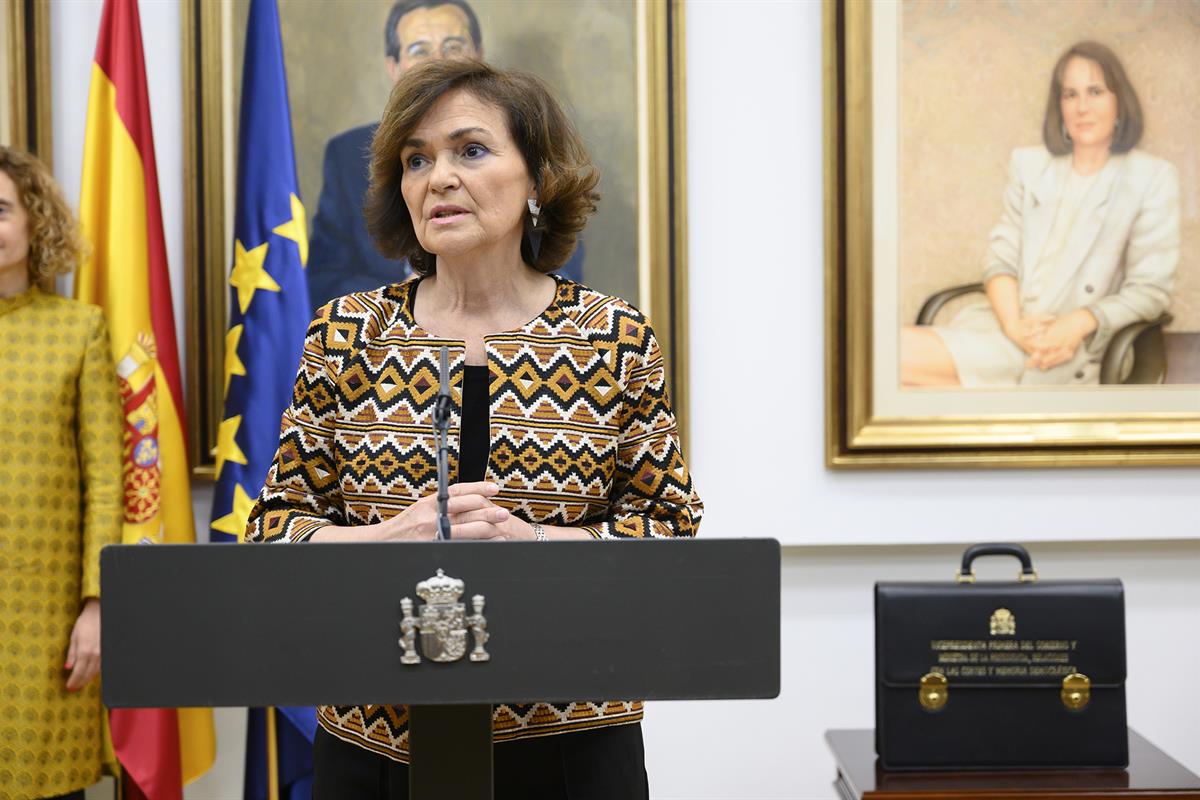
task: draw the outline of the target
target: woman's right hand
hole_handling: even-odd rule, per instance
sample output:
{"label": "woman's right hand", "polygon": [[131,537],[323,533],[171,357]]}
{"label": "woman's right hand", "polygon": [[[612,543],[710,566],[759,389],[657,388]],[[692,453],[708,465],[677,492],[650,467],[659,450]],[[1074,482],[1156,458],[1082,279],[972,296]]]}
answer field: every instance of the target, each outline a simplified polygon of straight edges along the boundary
{"label": "woman's right hand", "polygon": [[[438,500],[435,492],[418,500],[394,516],[380,523],[365,525],[342,526],[328,525],[315,531],[309,541],[321,542],[433,541],[437,536]],[[507,533],[508,526],[499,525],[513,516],[506,509],[491,502],[501,488],[493,482],[453,483],[448,489],[447,507],[450,518],[452,538],[484,540],[512,538]],[[487,525],[470,524],[483,522]]]}
{"label": "woman's right hand", "polygon": [[101,619],[99,599],[92,597],[86,599],[82,609],[72,629],[64,669],[70,671],[66,681],[66,690],[74,692],[82,689],[100,674],[101,660]]}
{"label": "woman's right hand", "polygon": [[1020,294],[1019,284],[1015,276],[1006,274],[999,274],[990,279],[985,285],[985,291],[992,309],[1000,323],[1003,333],[1028,355],[1033,355],[1038,348],[1038,339],[1054,320],[1052,315],[1025,315],[1021,313]]}
{"label": "woman's right hand", "polygon": [[1021,316],[1014,322],[1004,326],[1004,333],[1028,355],[1032,355],[1040,348],[1039,339],[1054,321],[1055,317],[1048,315],[1038,315],[1034,316]]}
{"label": "woman's right hand", "polygon": [[[507,510],[492,503],[491,499],[499,493],[499,485],[490,482],[455,483],[449,486],[447,505],[452,529],[469,522],[504,522],[510,515]],[[425,541],[437,539],[438,498],[435,493],[423,497],[392,518],[373,526],[371,541]],[[462,538],[491,538],[485,533],[465,536]],[[472,530],[491,526],[472,526]]]}

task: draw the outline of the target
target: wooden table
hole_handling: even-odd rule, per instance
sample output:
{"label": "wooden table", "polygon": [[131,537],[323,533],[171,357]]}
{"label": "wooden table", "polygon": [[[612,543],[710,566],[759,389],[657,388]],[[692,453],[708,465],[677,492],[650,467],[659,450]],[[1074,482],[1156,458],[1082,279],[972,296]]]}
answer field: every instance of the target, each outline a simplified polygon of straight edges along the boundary
{"label": "wooden table", "polygon": [[1130,766],[1124,770],[1106,770],[979,772],[884,772],[877,764],[873,730],[831,730],[826,732],[826,740],[834,755],[838,772],[834,785],[841,800],[979,800],[993,798],[1032,800],[1062,800],[1067,797],[1112,800],[1116,798],[1146,800],[1156,798],[1200,800],[1200,778],[1175,761],[1133,730],[1129,731]]}

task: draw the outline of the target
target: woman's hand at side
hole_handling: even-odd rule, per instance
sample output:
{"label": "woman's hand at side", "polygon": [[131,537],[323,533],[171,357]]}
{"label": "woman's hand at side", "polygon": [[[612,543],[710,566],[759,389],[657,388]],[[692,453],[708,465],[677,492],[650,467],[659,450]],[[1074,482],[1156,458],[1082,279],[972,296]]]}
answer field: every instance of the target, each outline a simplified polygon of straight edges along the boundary
{"label": "woman's hand at side", "polygon": [[1078,309],[1070,313],[1054,319],[1036,339],[1036,348],[1030,354],[1027,366],[1042,370],[1047,370],[1067,362],[1073,358],[1083,340],[1097,329],[1098,323],[1095,317],[1086,309]]}
{"label": "woman's hand at side", "polygon": [[70,691],[77,691],[84,688],[100,673],[100,607],[99,600],[93,597],[85,600],[84,605],[72,629],[64,669],[70,671],[66,683],[66,688]]}

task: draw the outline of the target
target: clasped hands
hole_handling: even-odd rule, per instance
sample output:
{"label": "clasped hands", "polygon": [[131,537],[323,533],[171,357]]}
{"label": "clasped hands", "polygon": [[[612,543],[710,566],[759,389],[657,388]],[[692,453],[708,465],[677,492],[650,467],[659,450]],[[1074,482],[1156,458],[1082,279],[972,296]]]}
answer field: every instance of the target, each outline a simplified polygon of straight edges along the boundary
{"label": "clasped hands", "polygon": [[[451,527],[451,538],[461,540],[532,540],[536,538],[530,525],[493,502],[491,498],[498,494],[500,487],[492,482],[455,483],[449,486],[447,506]],[[423,497],[395,516],[376,526],[379,538],[385,540],[431,540],[437,537],[438,498],[434,494]]]}
{"label": "clasped hands", "polygon": [[1043,315],[1022,316],[1013,324],[1005,328],[1004,333],[1029,356],[1025,366],[1044,371],[1068,362],[1074,355],[1083,340],[1097,328],[1096,318],[1087,309],[1079,309],[1063,316]]}

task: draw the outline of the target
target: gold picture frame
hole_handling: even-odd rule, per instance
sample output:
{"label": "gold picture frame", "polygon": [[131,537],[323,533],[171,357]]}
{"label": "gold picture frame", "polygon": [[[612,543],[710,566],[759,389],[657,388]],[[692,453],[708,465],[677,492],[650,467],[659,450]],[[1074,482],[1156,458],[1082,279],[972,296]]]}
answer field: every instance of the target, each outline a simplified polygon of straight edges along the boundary
{"label": "gold picture frame", "polygon": [[[239,79],[234,47],[240,48],[245,31],[236,32],[236,4],[190,0],[181,20],[185,109],[185,251],[187,267],[187,294],[189,442],[194,474],[210,478],[214,471],[214,449],[222,407],[224,337],[226,333],[233,197],[233,166],[236,160],[236,110],[233,99]],[[630,83],[636,86],[636,132],[627,134],[636,144],[636,159],[630,156],[626,179],[636,183],[636,226],[627,245],[637,258],[633,301],[650,317],[667,361],[669,386],[682,437],[686,437],[687,385],[687,326],[684,0],[627,0],[617,4],[599,4],[600,13],[626,15],[632,29],[628,32],[637,65],[629,64]],[[494,2],[476,7],[494,19],[505,10]],[[291,85],[292,119],[297,120],[298,88]],[[317,197],[303,197],[310,220],[317,207]],[[290,4],[279,4],[285,30]],[[572,6],[554,5],[554,14],[567,14]],[[485,55],[489,53],[488,27],[484,26]],[[590,132],[579,123],[586,140]]]}
{"label": "gold picture frame", "polygon": [[[826,462],[829,468],[883,468],[1161,466],[1200,465],[1200,385],[1170,396],[1182,408],[1163,409],[1088,407],[1095,395],[1120,396],[1109,405],[1133,401],[1133,390],[1120,394],[1122,388],[1083,387],[1059,408],[1047,411],[1004,411],[1003,396],[986,413],[962,400],[961,408],[928,399],[929,413],[898,413],[887,405],[889,386],[899,388],[898,381],[884,385],[880,374],[898,375],[899,350],[879,347],[881,326],[899,333],[893,322],[902,316],[880,318],[880,304],[895,299],[882,296],[880,242],[899,243],[900,237],[881,232],[879,209],[901,201],[879,195],[878,175],[890,168],[879,159],[901,161],[901,126],[879,120],[878,103],[904,103],[873,96],[873,84],[886,84],[880,91],[899,98],[899,57],[884,69],[873,62],[891,51],[878,49],[879,37],[900,39],[900,14],[935,9],[938,13],[978,7],[974,4],[877,3],[872,0],[826,0],[823,19],[824,69],[825,222]],[[1031,114],[1041,114],[1046,102],[1042,92]],[[891,374],[880,366],[891,357],[896,363]],[[1052,45],[1050,64],[1066,46]],[[1006,393],[1023,401],[1020,387]],[[1060,37],[1069,45],[1073,30]],[[933,97],[939,89],[926,88]]]}
{"label": "gold picture frame", "polygon": [[52,168],[52,133],[50,111],[49,0],[0,0],[0,41],[4,48],[4,56],[0,58],[0,79],[4,100],[0,102],[0,142],[36,154],[47,166]]}

